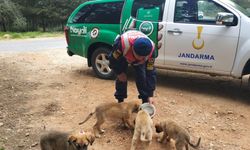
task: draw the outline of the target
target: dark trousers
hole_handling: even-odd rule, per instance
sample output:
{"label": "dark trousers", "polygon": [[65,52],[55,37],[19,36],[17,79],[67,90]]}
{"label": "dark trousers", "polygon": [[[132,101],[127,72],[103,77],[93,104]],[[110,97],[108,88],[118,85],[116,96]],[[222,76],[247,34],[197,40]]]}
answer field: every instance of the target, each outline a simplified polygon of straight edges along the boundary
{"label": "dark trousers", "polygon": [[[148,66],[149,62],[146,62],[146,63],[138,65],[133,65],[132,63],[132,67],[134,68],[136,76],[135,81],[136,79],[136,84],[139,94],[138,98],[143,100],[141,101],[144,103],[148,102],[148,97],[152,97],[153,95],[153,91],[155,90],[156,78],[156,71],[154,67],[153,66],[149,67]],[[114,95],[118,102],[123,102],[124,99],[127,98],[127,81],[123,82],[116,79],[115,86],[116,90]],[[113,67],[114,71],[118,74],[123,73],[127,74],[128,63],[127,62],[125,58],[123,58],[118,61],[117,60],[115,66],[120,66],[118,67]]]}

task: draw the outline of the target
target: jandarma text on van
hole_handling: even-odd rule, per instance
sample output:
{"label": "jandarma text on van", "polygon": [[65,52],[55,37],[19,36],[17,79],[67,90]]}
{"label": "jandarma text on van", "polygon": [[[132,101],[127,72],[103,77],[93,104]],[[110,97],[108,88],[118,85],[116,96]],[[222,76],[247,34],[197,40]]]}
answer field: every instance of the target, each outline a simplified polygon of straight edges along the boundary
{"label": "jandarma text on van", "polygon": [[179,53],[178,57],[181,58],[188,58],[195,59],[210,60],[215,60],[215,59],[213,55],[205,54],[201,54],[187,53]]}

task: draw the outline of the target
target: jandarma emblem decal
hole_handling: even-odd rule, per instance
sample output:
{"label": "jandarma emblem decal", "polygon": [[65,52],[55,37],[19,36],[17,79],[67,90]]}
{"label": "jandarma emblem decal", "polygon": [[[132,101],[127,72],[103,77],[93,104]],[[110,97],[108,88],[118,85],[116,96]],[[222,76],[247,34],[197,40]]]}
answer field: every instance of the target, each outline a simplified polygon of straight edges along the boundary
{"label": "jandarma emblem decal", "polygon": [[202,49],[204,46],[204,41],[205,40],[201,39],[201,35],[203,28],[202,26],[198,26],[197,29],[198,33],[197,34],[196,40],[195,38],[192,43],[193,48],[197,49],[198,50]]}

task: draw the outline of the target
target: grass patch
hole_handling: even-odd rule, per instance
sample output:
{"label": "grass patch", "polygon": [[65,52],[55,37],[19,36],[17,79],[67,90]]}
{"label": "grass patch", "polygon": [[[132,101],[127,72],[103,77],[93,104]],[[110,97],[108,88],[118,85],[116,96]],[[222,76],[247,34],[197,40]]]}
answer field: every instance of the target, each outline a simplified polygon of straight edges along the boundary
{"label": "grass patch", "polygon": [[32,38],[47,37],[57,37],[64,36],[64,33],[62,32],[19,32],[21,33],[13,32],[0,32],[0,40],[3,39],[21,39]]}

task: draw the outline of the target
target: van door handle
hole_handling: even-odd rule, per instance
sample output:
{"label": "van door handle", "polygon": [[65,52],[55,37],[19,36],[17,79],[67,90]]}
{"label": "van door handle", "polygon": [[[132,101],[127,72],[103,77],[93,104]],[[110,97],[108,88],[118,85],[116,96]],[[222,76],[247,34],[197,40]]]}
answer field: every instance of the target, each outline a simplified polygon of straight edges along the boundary
{"label": "van door handle", "polygon": [[177,34],[182,34],[183,32],[179,29],[174,29],[172,30],[168,30],[168,33]]}

